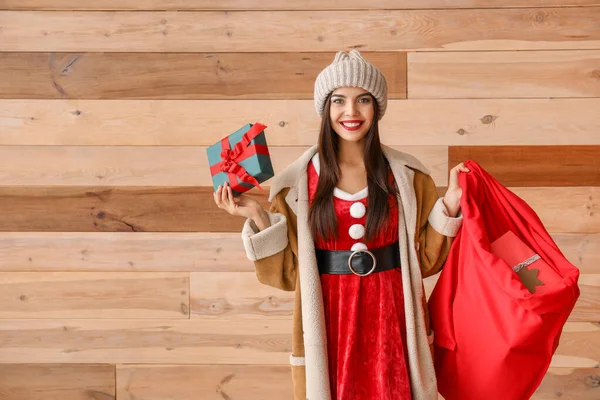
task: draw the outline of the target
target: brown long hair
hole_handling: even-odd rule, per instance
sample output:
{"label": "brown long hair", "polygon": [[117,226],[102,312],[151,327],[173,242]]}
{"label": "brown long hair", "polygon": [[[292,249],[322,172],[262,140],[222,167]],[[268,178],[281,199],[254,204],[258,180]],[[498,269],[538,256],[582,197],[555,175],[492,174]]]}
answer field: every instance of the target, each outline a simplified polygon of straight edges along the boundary
{"label": "brown long hair", "polygon": [[[339,138],[336,132],[331,128],[330,115],[331,93],[327,99],[325,104],[318,141],[318,150],[320,162],[320,172],[317,188],[309,212],[309,222],[313,237],[320,237],[327,241],[337,230],[337,222],[333,199],[333,191],[341,175],[337,159],[339,148]],[[377,118],[379,107],[374,97],[372,101],[374,109],[374,119],[369,131],[365,136],[364,149],[364,163],[367,175],[369,203],[366,213],[366,227],[364,240],[368,241],[374,237],[378,231],[387,228],[389,221],[389,194],[398,195],[398,190],[389,179],[388,171],[389,165],[383,154],[379,135]]]}

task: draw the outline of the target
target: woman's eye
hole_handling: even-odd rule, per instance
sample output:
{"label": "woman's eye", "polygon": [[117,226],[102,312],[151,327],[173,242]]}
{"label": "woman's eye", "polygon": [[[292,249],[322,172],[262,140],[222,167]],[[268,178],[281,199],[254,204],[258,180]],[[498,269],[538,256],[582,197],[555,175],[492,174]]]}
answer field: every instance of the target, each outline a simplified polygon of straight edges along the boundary
{"label": "woman's eye", "polygon": [[335,99],[332,101],[336,104],[342,104],[343,101],[340,99]]}
{"label": "woman's eye", "polygon": [[365,103],[369,103],[370,101],[370,99],[365,97],[366,98],[362,98],[361,97],[360,102]]}

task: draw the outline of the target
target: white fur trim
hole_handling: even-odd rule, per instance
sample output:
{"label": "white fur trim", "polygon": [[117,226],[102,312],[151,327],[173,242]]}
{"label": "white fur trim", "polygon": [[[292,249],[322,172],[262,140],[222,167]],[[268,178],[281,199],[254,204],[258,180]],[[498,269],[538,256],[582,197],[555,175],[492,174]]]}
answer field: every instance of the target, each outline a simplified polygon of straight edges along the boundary
{"label": "white fur trim", "polygon": [[[368,186],[358,192],[351,194],[340,189],[335,187],[333,192],[333,196],[343,200],[350,201],[355,201],[363,199],[368,196]],[[314,166],[318,176],[320,172],[320,165],[319,156],[318,152],[314,154],[311,160]]]}
{"label": "white fur trim", "polygon": [[290,365],[293,366],[306,366],[305,357],[300,357],[290,354]]}
{"label": "white fur trim", "polygon": [[294,213],[296,216],[297,214],[297,207],[298,195],[297,186],[296,188],[295,186],[290,188],[287,195],[285,196],[285,200],[287,204]]}
{"label": "white fur trim", "polygon": [[308,181],[306,171],[308,160],[300,172],[298,183],[298,216],[297,220],[298,238],[298,252],[299,278],[301,290],[302,325],[304,332],[304,345],[306,361],[306,398],[313,400],[331,400],[328,363],[327,358],[327,341],[323,298],[319,272],[316,258],[314,241],[308,221],[309,207]]}
{"label": "white fur trim", "polygon": [[353,218],[361,218],[365,215],[366,211],[366,209],[365,205],[361,202],[356,202],[351,205],[351,206],[349,210],[350,214]]}
{"label": "white fur trim", "polygon": [[367,246],[364,243],[358,242],[353,245],[352,246],[350,250],[354,251],[361,250],[368,250]]}
{"label": "white fur trim", "polygon": [[450,217],[442,198],[439,198],[436,202],[428,217],[429,224],[438,232],[445,236],[451,237],[455,237],[462,225],[463,219],[461,213],[456,217]]}
{"label": "white fur trim", "polygon": [[319,152],[315,153],[311,159],[311,160],[316,171],[318,176],[320,173],[320,165]]}
{"label": "white fur trim", "polygon": [[277,254],[286,248],[288,244],[287,225],[286,218],[283,214],[277,213],[273,213],[266,211],[271,225],[263,231],[259,231],[255,224],[251,219],[247,219],[242,230],[242,238],[247,257],[252,261],[254,261]]}
{"label": "white fur trim", "polygon": [[351,201],[355,201],[363,199],[367,197],[368,195],[368,187],[366,187],[361,190],[360,191],[353,194],[348,193],[336,187],[335,186],[333,193],[334,196],[342,200]]}
{"label": "white fur trim", "polygon": [[364,237],[365,231],[365,227],[361,224],[353,224],[349,229],[349,234],[351,238],[356,240],[361,238]]}

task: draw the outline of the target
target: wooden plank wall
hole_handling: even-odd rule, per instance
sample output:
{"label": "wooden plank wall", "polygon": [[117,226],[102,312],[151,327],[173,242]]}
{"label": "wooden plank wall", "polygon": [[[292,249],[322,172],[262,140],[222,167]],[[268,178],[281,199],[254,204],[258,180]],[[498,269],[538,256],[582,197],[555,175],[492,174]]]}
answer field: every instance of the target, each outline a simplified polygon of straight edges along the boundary
{"label": "wooden plank wall", "polygon": [[[386,73],[390,86],[390,106],[381,125],[383,142],[422,158],[443,194],[449,167],[473,158],[536,210],[565,255],[581,269],[581,298],[569,320],[550,369],[534,399],[600,399],[600,68],[600,1],[586,0],[351,0],[326,2],[319,0],[97,0],[0,0],[0,399],[96,400],[291,399],[289,366],[292,296],[258,284],[238,236],[243,221],[227,216],[213,205],[205,148],[249,121],[266,123],[276,172],[316,141],[318,123],[311,98],[314,79],[340,49],[358,48]],[[253,193],[266,206],[265,194]],[[430,293],[435,277],[426,283]]]}

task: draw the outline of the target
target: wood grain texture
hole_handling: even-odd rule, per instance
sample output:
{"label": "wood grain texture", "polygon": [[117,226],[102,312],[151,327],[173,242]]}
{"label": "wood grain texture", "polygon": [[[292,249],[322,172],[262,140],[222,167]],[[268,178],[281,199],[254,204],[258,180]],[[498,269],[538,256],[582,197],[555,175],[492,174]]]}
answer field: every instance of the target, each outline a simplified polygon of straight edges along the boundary
{"label": "wood grain texture", "polygon": [[[110,52],[321,52],[355,48],[365,51],[485,50],[576,49],[594,49],[600,46],[600,32],[597,28],[597,22],[600,17],[600,7],[561,8],[430,10],[374,10],[367,13],[360,11],[294,11],[132,12],[0,11],[0,23],[3,27],[3,39],[0,43],[0,51],[69,52],[91,51]],[[268,36],[256,25],[268,28]]]}
{"label": "wood grain texture", "polygon": [[190,277],[190,310],[192,318],[200,316],[205,317],[222,317],[233,318],[240,316],[260,318],[273,315],[292,315],[294,304],[294,292],[287,292],[259,283],[256,274],[253,270],[252,272],[220,273],[215,272],[205,273],[192,273]]}
{"label": "wood grain texture", "polygon": [[573,368],[550,368],[531,400],[554,400],[558,399],[565,400],[597,400],[600,396],[600,376],[597,368],[583,368],[579,369]]}
{"label": "wood grain texture", "polygon": [[[230,216],[215,206],[212,187],[193,188],[189,187],[104,188],[100,187],[34,187],[24,188],[0,186],[0,208],[5,209],[0,215],[0,230],[6,232],[16,231],[89,232],[99,231],[110,232],[240,232],[244,222],[242,218]],[[261,202],[262,207],[268,207],[266,188],[265,193],[253,193],[252,196]]]}
{"label": "wood grain texture", "polygon": [[[122,232],[109,233],[95,232],[2,232],[0,236],[0,272],[46,272],[55,271],[106,272],[110,271],[127,272],[180,272],[185,271],[208,272],[246,272],[253,271],[253,265],[247,258],[239,232],[231,233],[152,233],[138,232],[134,235]],[[570,246],[584,261],[600,255],[590,251],[589,246],[578,251],[575,247],[585,239],[575,240]]]}
{"label": "wood grain texture", "polygon": [[[167,398],[173,398],[179,400],[195,400],[199,397],[206,400],[221,400],[225,398],[232,400],[255,400],[268,398],[279,399],[292,398],[292,387],[290,369],[286,366],[273,366],[251,365],[246,366],[226,365],[205,366],[187,365],[132,365],[122,366],[118,365],[117,370],[117,395],[119,399],[132,400],[161,400]],[[571,400],[596,400],[600,392],[598,385],[598,371],[594,368],[550,368],[532,400],[566,399]]]}
{"label": "wood grain texture", "polygon": [[581,293],[579,298],[569,320],[582,322],[591,321],[600,321],[600,274],[595,274],[593,275],[581,275],[578,282]]}
{"label": "wood grain texture", "polygon": [[[242,218],[230,216],[215,206],[211,187],[190,188],[186,187],[0,187],[0,232],[31,231],[44,232],[216,232],[240,232],[244,222]],[[600,216],[598,201],[600,197],[600,187],[568,187],[550,188],[511,188],[515,193],[529,204],[540,217],[547,230],[556,234],[565,233],[591,234],[600,233]],[[265,193],[254,192],[249,195],[257,199],[264,208],[268,207],[267,196],[269,188],[265,186]]]}
{"label": "wood grain texture", "polygon": [[[600,399],[600,222],[598,200],[600,193],[600,118],[600,2],[591,0],[406,0],[287,1],[279,0],[99,0],[91,3],[72,0],[0,0],[0,337],[0,398],[8,400],[188,400],[247,400],[291,398],[290,367],[293,294],[259,284],[238,235],[244,219],[229,216],[214,206],[204,148],[248,122],[266,122],[276,172],[317,140],[319,122],[311,98],[315,75],[332,60],[334,50],[358,48],[387,75],[392,101],[380,126],[382,141],[417,156],[431,169],[441,195],[445,190],[448,168],[468,157],[474,159],[535,209],[567,258],[580,268],[581,296],[569,318],[550,369],[532,400]],[[250,192],[266,208],[266,192]],[[429,294],[435,280],[425,282]],[[412,52],[408,69],[406,51]]]}
{"label": "wood grain texture", "polygon": [[474,160],[492,176],[504,186],[520,187],[559,186],[600,186],[600,146],[569,146],[449,146],[449,169],[461,162],[468,160]]}
{"label": "wood grain texture", "polygon": [[568,322],[564,326],[559,345],[552,359],[551,367],[578,368],[597,368],[598,364],[598,351],[600,351],[600,326],[595,322]]}
{"label": "wood grain texture", "polygon": [[524,200],[537,214],[548,231],[559,233],[600,233],[600,215],[599,211],[600,187],[573,187],[541,188],[518,188],[508,188]]}
{"label": "wood grain texture", "polygon": [[[132,365],[122,366],[118,365],[117,370],[117,394],[119,399],[132,400],[161,400],[167,398],[173,398],[179,400],[195,400],[199,397],[206,400],[221,400],[225,398],[233,400],[255,400],[268,398],[279,399],[292,398],[292,387],[290,369],[285,366],[272,366],[252,365],[244,366],[226,365],[204,366],[186,365]],[[597,384],[599,378],[597,369],[591,368],[550,368],[532,400],[566,399],[573,400],[596,400],[600,391]]]}
{"label": "wood grain texture", "polygon": [[75,0],[3,0],[0,4],[0,9],[9,10],[152,10],[316,10],[341,10],[362,9],[366,10],[383,9],[425,9],[464,8],[503,8],[526,7],[577,6],[599,6],[600,2],[596,0],[461,0],[449,2],[445,0],[403,0],[400,4],[394,0],[350,0],[325,2],[317,0],[204,0],[200,3],[196,0],[147,0],[143,1],[135,0],[97,0],[92,3],[82,2]]}
{"label": "wood grain texture", "polygon": [[[153,146],[138,147],[130,146],[1,146],[0,151],[0,185],[49,185],[66,186],[77,185],[122,186],[126,187],[141,186],[213,186],[205,147]],[[306,148],[290,147],[280,148],[270,147],[269,151],[274,170],[278,172],[303,153]],[[439,153],[443,155],[443,147]]]}
{"label": "wood grain texture", "polygon": [[[268,398],[285,399],[292,397],[289,367],[277,366],[247,365],[243,366],[231,365],[214,365],[210,366],[198,365],[118,365],[117,370],[117,394],[119,399],[132,400],[161,400],[167,398],[173,398],[179,400],[195,400],[199,397],[208,400],[221,400],[225,398],[232,400],[255,400]],[[600,390],[597,383],[600,378],[596,368],[550,368],[531,400],[565,399],[574,400],[597,400]]]}
{"label": "wood grain texture", "polygon": [[[580,296],[573,310],[569,316],[568,321],[575,322],[600,321],[600,274],[581,274],[578,282],[578,286],[580,290]],[[429,298],[440,276],[436,275],[424,279],[424,284],[426,295]],[[221,300],[215,298],[214,303],[216,304]]]}
{"label": "wood grain texture", "polygon": [[[192,319],[209,317],[220,318],[233,318],[240,316],[259,319],[270,316],[291,316],[293,311],[294,292],[286,292],[258,283],[255,272],[192,273],[190,279],[190,311]],[[582,274],[578,283],[581,293],[580,297],[574,309],[570,315],[569,321],[575,322],[600,321],[600,274]],[[424,279],[425,291],[428,298],[439,280],[439,275]]]}
{"label": "wood grain texture", "polygon": [[216,319],[174,320],[147,320],[35,319],[31,320],[21,319],[3,320],[0,326],[0,353],[0,363],[107,363],[111,364],[132,363],[163,364],[167,363],[190,364],[244,364],[289,365],[289,355],[291,351],[291,338],[292,322],[290,317],[271,317],[260,320],[239,318],[229,320],[224,318]]}
{"label": "wood grain texture", "polygon": [[[219,141],[227,132],[231,132],[251,121],[258,121],[268,126],[267,139],[270,146],[309,146],[317,143],[320,120],[314,110],[314,102],[310,100],[52,100],[0,99],[0,145],[55,145],[68,146],[99,145],[174,146],[209,146]],[[596,110],[600,109],[600,98],[578,99],[458,99],[390,100],[385,117],[379,123],[381,141],[388,145],[452,145],[456,146],[481,145],[600,145],[600,122]]]}
{"label": "wood grain texture", "polygon": [[116,272],[48,272],[44,273],[26,272],[2,272],[0,276],[0,318],[80,318],[149,319],[153,318],[174,319],[187,319],[189,315],[189,277],[188,273]]}
{"label": "wood grain texture", "polygon": [[115,400],[115,375],[115,365],[88,364],[74,364],[70,365],[60,364],[0,364],[0,397],[4,400]]}
{"label": "wood grain texture", "polygon": [[[247,258],[238,232],[230,233],[158,233],[138,232],[134,235],[123,232],[0,232],[0,272],[51,272],[70,271],[91,272],[98,271],[133,272],[178,272],[182,271],[199,272],[253,272],[253,265]],[[553,238],[567,259],[577,266],[583,274],[600,274],[600,234],[553,234]]]}
{"label": "wood grain texture", "polygon": [[[0,363],[132,363],[165,364],[242,364],[289,365],[292,324],[291,318],[270,316],[260,320],[238,317],[231,319],[200,318],[189,320],[25,320],[3,320],[0,326],[0,342],[8,345],[0,347]],[[551,367],[583,368],[594,368],[600,361],[600,329],[596,323],[567,322]]]}
{"label": "wood grain texture", "polygon": [[600,235],[584,235],[572,234],[556,235],[551,235],[561,251],[568,260],[579,268],[581,274],[600,274]]}
{"label": "wood grain texture", "polygon": [[[72,186],[76,185],[111,186],[213,186],[206,150],[203,146],[0,146],[0,185],[41,185]],[[447,185],[448,167],[448,152],[446,146],[394,146],[394,148],[408,153],[418,158],[429,170],[436,183],[441,186]],[[284,147],[269,146],[269,152],[274,171],[278,173],[303,154],[309,147],[288,146]],[[239,126],[222,135],[224,136],[240,128]]]}
{"label": "wood grain texture", "polygon": [[523,98],[572,97],[600,97],[600,50],[570,50],[568,51],[547,51],[525,52],[516,51],[490,52],[410,53],[408,59],[408,97],[412,99],[423,98]]}
{"label": "wood grain texture", "polygon": [[117,367],[117,395],[120,400],[162,400],[166,399],[187,400],[251,400],[274,399],[293,399],[293,389],[290,366],[242,365],[214,365],[210,366],[188,365],[125,365]]}
{"label": "wood grain texture", "polygon": [[[319,72],[333,61],[335,53],[262,53],[254,54],[232,53],[219,54],[199,53],[24,53],[0,53],[0,98],[71,99],[313,99],[314,82]],[[366,57],[383,72],[388,80],[389,98],[406,98],[406,54],[401,52],[365,53]],[[71,17],[66,21],[73,21],[75,17]]]}

